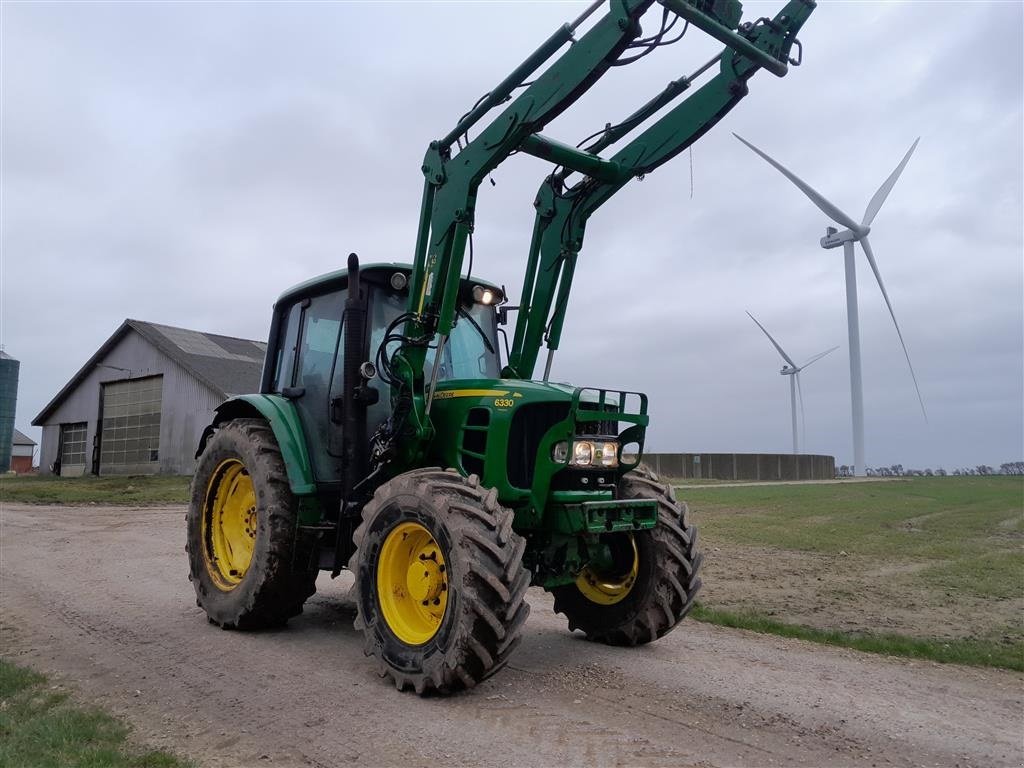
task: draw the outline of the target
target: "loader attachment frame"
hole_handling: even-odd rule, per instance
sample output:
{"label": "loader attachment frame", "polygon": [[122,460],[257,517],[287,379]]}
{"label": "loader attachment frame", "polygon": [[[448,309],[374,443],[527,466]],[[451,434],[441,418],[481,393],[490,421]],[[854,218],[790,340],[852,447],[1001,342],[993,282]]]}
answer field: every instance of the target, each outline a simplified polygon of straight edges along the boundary
{"label": "loader attachment frame", "polygon": [[[390,453],[397,467],[418,466],[434,434],[429,414],[438,378],[423,372],[429,348],[443,347],[458,317],[459,287],[467,245],[471,251],[478,186],[507,157],[519,151],[554,161],[565,170],[552,176],[549,193],[542,191],[524,287],[524,297],[507,376],[530,376],[540,345],[538,329],[545,328],[550,349],[556,349],[586,218],[631,179],[654,169],[688,146],[724,115],[746,92],[746,80],[760,67],[784,76],[798,30],[814,8],[814,0],[791,0],[774,19],[741,24],[742,7],[738,0],[609,0],[593,3],[574,21],[561,27],[506,78],[477,102],[444,137],[430,143],[421,166],[424,181],[407,311],[389,332],[401,340],[384,373],[396,415],[390,440],[395,449]],[[607,161],[597,154],[689,87],[689,78],[680,79],[624,123],[628,130],[611,131],[595,145],[582,150],[539,134],[547,124],[575,102],[612,67],[629,63],[660,46],[670,18],[701,30],[726,44],[718,77]],[[662,8],[662,32],[643,39],[640,18],[656,4]],[[492,108],[509,104],[471,139],[468,133]],[[586,174],[586,179],[565,191],[564,179],[571,171]],[[603,6],[606,10],[580,37],[577,30]],[[527,79],[564,48],[563,52],[531,82]],[[643,49],[639,55],[623,56],[629,49]],[[568,227],[556,222],[561,215]]]}

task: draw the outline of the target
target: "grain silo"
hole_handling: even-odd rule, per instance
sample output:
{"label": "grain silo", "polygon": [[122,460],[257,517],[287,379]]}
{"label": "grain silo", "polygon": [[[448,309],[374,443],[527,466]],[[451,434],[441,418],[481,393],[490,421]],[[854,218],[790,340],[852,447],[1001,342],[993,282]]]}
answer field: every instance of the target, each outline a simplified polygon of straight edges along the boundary
{"label": "grain silo", "polygon": [[20,363],[4,352],[0,350],[0,472],[6,472],[10,469],[13,433],[14,428]]}

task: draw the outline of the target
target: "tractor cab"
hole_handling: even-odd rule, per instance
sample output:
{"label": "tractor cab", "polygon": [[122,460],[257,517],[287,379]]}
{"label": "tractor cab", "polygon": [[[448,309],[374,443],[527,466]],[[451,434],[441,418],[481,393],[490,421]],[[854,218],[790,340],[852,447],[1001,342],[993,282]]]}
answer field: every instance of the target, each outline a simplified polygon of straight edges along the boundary
{"label": "tractor cab", "polygon": [[[301,283],[284,292],[275,303],[260,392],[292,400],[301,419],[316,482],[323,485],[338,482],[343,471],[340,423],[340,409],[343,396],[346,348],[345,329],[345,307],[348,296],[348,270],[337,270]],[[496,307],[505,299],[500,287],[475,279],[464,281],[457,322],[438,360],[436,344],[427,350],[424,377],[431,379],[436,362],[439,383],[462,379],[497,379],[501,370]],[[360,268],[360,280],[367,297],[367,323],[358,363],[371,362],[374,374],[368,377],[367,386],[376,392],[367,410],[367,433],[372,436],[391,415],[392,405],[387,386],[375,372],[386,366],[386,354],[394,351],[397,341],[384,341],[389,328],[407,311],[410,264],[369,264]]]}

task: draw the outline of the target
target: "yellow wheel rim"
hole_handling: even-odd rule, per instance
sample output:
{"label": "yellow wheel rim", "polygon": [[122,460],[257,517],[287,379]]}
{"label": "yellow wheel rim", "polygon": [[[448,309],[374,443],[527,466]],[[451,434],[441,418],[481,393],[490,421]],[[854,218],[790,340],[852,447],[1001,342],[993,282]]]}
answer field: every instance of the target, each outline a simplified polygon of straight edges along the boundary
{"label": "yellow wheel rim", "polygon": [[222,589],[229,590],[241,582],[251,563],[257,531],[256,497],[252,480],[243,463],[237,459],[228,459],[218,465],[209,482],[206,494],[206,507],[203,519],[205,550],[210,572]]}
{"label": "yellow wheel rim", "polygon": [[377,595],[383,616],[389,628],[399,640],[409,645],[423,645],[438,632],[446,610],[448,593],[448,575],[443,553],[431,533],[424,526],[414,522],[404,522],[392,529],[385,538],[377,564]]}
{"label": "yellow wheel rim", "polygon": [[629,541],[632,553],[632,564],[625,573],[606,572],[586,565],[578,576],[575,583],[580,592],[590,601],[602,605],[612,605],[620,602],[629,594],[636,581],[639,569],[639,557],[635,540],[630,534]]}

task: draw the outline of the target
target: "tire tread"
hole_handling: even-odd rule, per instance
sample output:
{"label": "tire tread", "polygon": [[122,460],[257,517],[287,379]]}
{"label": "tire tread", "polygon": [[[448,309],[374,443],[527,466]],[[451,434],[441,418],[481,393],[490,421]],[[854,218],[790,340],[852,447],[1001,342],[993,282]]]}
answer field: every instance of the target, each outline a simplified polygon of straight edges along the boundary
{"label": "tire tread", "polygon": [[[399,690],[411,687],[419,694],[434,692],[447,693],[474,687],[505,665],[517,645],[530,608],[524,599],[531,577],[521,562],[527,542],[512,530],[513,512],[499,504],[495,490],[482,486],[476,474],[465,477],[452,469],[426,468],[403,473],[382,485],[364,508],[361,522],[354,532],[355,552],[348,566],[356,576],[357,613],[354,626],[364,632],[366,654],[378,658],[383,675],[391,678]],[[386,657],[375,625],[384,618],[371,610],[377,603],[362,592],[376,587],[363,581],[370,568],[362,561],[373,548],[370,540],[373,521],[393,498],[406,494],[430,500],[452,535],[453,556],[462,559],[461,580],[454,588],[459,590],[459,611],[451,640],[441,653],[422,657],[420,673],[395,668]]]}
{"label": "tire tread", "polygon": [[[190,577],[196,589],[198,605],[206,610],[211,621],[225,629],[256,629],[283,625],[290,618],[302,612],[303,605],[314,592],[318,570],[312,566],[315,540],[297,535],[297,501],[291,493],[281,453],[270,425],[262,419],[233,419],[221,426],[207,444],[192,482],[190,507],[187,517],[190,532],[186,547],[190,562]],[[211,458],[206,460],[207,453],[234,441],[248,445],[255,460],[246,470],[254,480],[254,485],[262,487],[257,503],[268,510],[262,535],[269,536],[264,561],[251,564],[247,576],[258,581],[251,589],[244,582],[229,592],[217,592],[202,576],[206,566],[201,537],[190,529],[201,525],[207,484],[217,462]]]}

